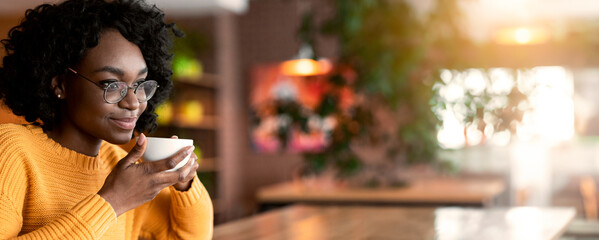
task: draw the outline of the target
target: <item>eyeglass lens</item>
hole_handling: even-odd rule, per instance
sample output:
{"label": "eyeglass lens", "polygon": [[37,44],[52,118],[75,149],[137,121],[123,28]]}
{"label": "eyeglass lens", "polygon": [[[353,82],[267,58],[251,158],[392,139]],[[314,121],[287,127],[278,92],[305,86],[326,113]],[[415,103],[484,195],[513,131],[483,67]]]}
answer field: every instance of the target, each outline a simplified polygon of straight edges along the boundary
{"label": "eyeglass lens", "polygon": [[[108,103],[116,103],[120,101],[127,95],[129,88],[127,84],[123,82],[113,82],[106,87],[104,95],[105,99]],[[154,94],[157,88],[157,82],[153,80],[147,80],[142,82],[134,88],[134,92],[137,98],[140,103],[148,101]]]}

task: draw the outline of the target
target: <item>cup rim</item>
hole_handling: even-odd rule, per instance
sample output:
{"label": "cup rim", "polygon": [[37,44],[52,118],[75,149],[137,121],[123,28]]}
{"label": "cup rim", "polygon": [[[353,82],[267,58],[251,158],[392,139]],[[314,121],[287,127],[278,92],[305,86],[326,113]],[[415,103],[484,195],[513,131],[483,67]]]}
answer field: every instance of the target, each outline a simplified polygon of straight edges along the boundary
{"label": "cup rim", "polygon": [[161,137],[146,137],[146,139],[164,140],[189,140],[193,141],[193,139],[187,138],[177,138]]}

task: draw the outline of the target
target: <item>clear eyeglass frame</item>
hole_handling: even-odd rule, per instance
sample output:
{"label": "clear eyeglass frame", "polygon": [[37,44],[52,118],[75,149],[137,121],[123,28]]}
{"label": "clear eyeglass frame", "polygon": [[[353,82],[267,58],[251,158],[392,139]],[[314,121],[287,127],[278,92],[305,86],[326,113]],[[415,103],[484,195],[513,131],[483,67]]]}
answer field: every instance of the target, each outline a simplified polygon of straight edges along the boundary
{"label": "clear eyeglass frame", "polygon": [[95,82],[84,76],[73,69],[72,68],[68,68],[69,71],[86,80],[92,83],[100,88],[104,90],[103,97],[105,102],[110,104],[114,104],[118,103],[125,98],[128,93],[129,89],[133,89],[136,97],[139,103],[144,103],[151,99],[159,86],[156,80],[145,80],[139,83],[135,83],[131,88],[124,82],[120,81],[112,82],[103,86],[103,85]]}

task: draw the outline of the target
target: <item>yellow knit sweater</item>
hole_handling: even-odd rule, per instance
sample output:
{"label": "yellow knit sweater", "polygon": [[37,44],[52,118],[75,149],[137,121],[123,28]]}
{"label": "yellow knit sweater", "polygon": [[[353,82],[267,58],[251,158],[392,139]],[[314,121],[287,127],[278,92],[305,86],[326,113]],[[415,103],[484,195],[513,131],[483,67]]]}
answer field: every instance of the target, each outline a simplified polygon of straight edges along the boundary
{"label": "yellow knit sweater", "polygon": [[185,192],[180,192],[171,187],[165,189],[153,200],[123,214],[117,218],[110,204],[96,194],[102,186],[105,179],[117,162],[128,154],[118,146],[103,142],[97,157],[90,157],[63,147],[48,137],[40,127],[30,125],[0,124],[0,239],[138,239],[139,237],[153,239],[208,239],[212,237],[213,221],[212,205],[208,194],[199,180],[195,178],[190,189]]}

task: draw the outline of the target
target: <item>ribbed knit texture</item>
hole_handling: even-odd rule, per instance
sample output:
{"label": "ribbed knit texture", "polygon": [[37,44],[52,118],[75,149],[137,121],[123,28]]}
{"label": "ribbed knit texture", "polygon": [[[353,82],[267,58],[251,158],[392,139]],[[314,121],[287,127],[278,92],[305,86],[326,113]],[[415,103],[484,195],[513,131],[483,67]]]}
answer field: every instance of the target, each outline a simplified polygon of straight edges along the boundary
{"label": "ribbed knit texture", "polygon": [[40,127],[30,125],[0,124],[0,239],[136,239],[140,236],[162,239],[210,239],[212,235],[213,213],[211,201],[205,189],[196,177],[193,181],[192,186],[188,191],[180,192],[171,187],[165,189],[153,200],[116,218],[116,214],[110,205],[97,194],[111,170],[127,153],[119,147],[105,142],[101,146],[98,156],[90,157],[63,147],[48,137]]}

